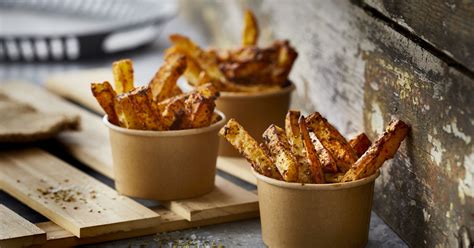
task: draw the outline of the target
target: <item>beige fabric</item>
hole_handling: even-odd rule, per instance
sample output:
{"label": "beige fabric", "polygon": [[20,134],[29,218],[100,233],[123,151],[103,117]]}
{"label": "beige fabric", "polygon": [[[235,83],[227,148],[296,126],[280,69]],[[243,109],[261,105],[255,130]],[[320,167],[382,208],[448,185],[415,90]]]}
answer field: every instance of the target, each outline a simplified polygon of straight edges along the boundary
{"label": "beige fabric", "polygon": [[77,130],[79,127],[79,117],[74,115],[45,113],[38,112],[33,106],[10,99],[5,93],[0,92],[0,142],[4,143],[23,142],[31,142],[50,138],[65,130]]}

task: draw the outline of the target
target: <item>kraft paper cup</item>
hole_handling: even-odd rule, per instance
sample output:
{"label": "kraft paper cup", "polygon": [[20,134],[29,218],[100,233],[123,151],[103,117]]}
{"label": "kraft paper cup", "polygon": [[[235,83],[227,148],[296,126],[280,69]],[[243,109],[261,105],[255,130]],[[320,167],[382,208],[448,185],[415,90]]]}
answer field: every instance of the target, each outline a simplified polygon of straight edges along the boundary
{"label": "kraft paper cup", "polygon": [[[269,125],[274,124],[284,127],[284,118],[289,108],[291,98],[291,94],[295,87],[292,82],[290,85],[278,91],[252,93],[230,92],[221,92],[220,96],[216,101],[217,108],[225,114],[228,119],[234,118],[242,124],[252,137],[256,138],[261,143],[261,135]],[[240,157],[240,155],[224,138],[220,138],[219,155],[226,156]]]}
{"label": "kraft paper cup", "polygon": [[270,247],[364,247],[367,243],[375,178],[379,177],[379,172],[369,177],[352,182],[329,184],[310,184],[290,183],[276,180],[262,175],[254,171],[257,182],[263,242]]}
{"label": "kraft paper cup", "polygon": [[225,116],[220,111],[215,112],[222,117],[220,121],[204,128],[182,130],[156,131],[136,130],[123,128],[110,123],[105,115],[103,121],[109,129],[115,179],[115,186],[119,193],[129,196],[157,200],[175,200],[196,197],[208,193],[213,190],[219,141],[218,132],[225,122]]}

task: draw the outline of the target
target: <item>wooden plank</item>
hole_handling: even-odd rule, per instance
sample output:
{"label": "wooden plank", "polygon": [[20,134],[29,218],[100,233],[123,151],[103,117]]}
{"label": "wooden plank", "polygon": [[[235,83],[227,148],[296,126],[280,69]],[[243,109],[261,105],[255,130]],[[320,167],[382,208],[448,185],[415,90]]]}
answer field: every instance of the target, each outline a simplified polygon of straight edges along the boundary
{"label": "wooden plank", "polygon": [[128,198],[120,195],[113,189],[51,155],[39,149],[33,148],[29,149],[2,151],[0,157],[1,172],[0,177],[0,187],[5,191],[72,233],[78,237],[89,237],[119,231],[144,228],[157,225],[160,219],[156,213]]}
{"label": "wooden plank", "polygon": [[[106,127],[102,123],[99,116],[94,115],[72,104],[68,103],[38,86],[30,84],[29,83],[8,83],[2,87],[8,92],[16,92],[12,97],[24,102],[28,102],[36,106],[41,110],[45,109],[48,107],[40,102],[49,101],[49,105],[53,105],[56,112],[64,112],[77,113],[82,119],[81,125],[84,131],[73,133],[65,133],[59,139],[62,144],[69,150],[74,157],[109,177],[113,178],[113,175],[104,172],[112,171],[111,152]],[[186,206],[191,202],[173,202],[172,206],[174,210],[179,210],[184,215],[183,210],[189,211],[186,216],[192,216],[198,211],[203,211],[205,214],[211,212],[210,217],[214,215],[222,215],[223,212],[218,207],[231,208],[235,210],[232,211],[227,214],[241,214],[254,211],[258,200],[253,192],[244,191],[239,191],[240,197],[235,199],[243,200],[242,204],[236,201],[230,201],[221,195],[229,195],[236,191],[235,187],[227,186],[229,184],[222,184],[225,188],[218,184],[213,192],[210,193],[211,197],[197,198],[197,204],[191,209]],[[92,151],[86,147],[90,143],[94,143],[95,147],[101,147],[101,152]],[[200,205],[202,199],[208,200],[210,205]],[[33,96],[24,94],[18,92],[29,92],[31,91],[35,92]],[[214,213],[208,206],[214,206],[216,209]],[[247,199],[253,199],[253,205],[248,203]],[[99,163],[94,163],[90,164],[91,161],[102,161]],[[96,136],[89,136],[93,132]],[[182,203],[182,207],[177,206]],[[217,175],[218,181],[221,180]],[[82,87],[88,87],[87,84]],[[51,108],[47,111],[53,111]],[[214,196],[220,196],[215,199]],[[230,205],[236,206],[234,208]]]}
{"label": "wooden plank", "polygon": [[17,214],[3,205],[0,204],[0,247],[23,247],[36,245],[40,245],[46,242],[46,233],[35,225]]}
{"label": "wooden plank", "polygon": [[[0,85],[0,89],[2,89],[10,96],[20,101],[27,102],[31,104],[41,111],[49,113],[65,112],[78,115],[81,119],[81,132],[66,132],[61,134],[59,139],[66,149],[76,158],[93,169],[113,179],[112,157],[109,142],[109,137],[108,132],[98,116],[76,105],[63,100],[62,98],[48,92],[39,86],[22,82],[11,82]],[[73,89],[76,86],[72,85]]]}
{"label": "wooden plank", "polygon": [[101,69],[94,69],[55,74],[48,78],[45,83],[45,87],[49,90],[65,98],[79,103],[87,108],[92,110],[97,113],[104,114],[104,112],[91,93],[90,86],[91,82],[101,82],[106,81],[113,82],[112,68],[103,68]]}
{"label": "wooden plank", "polygon": [[241,179],[249,183],[256,185],[256,179],[251,170],[251,166],[247,161],[245,158],[231,157],[219,156],[217,160],[217,168],[225,172]]}
{"label": "wooden plank", "polygon": [[[453,1],[439,0],[407,0],[403,1],[391,0],[364,0],[365,3],[378,11],[393,21],[407,29],[412,33],[436,47],[439,51],[452,58],[469,69],[474,73],[474,10],[472,2],[457,0]],[[429,20],[429,25],[426,21]]]}
{"label": "wooden plank", "polygon": [[258,211],[258,196],[220,177],[216,177],[216,189],[210,193],[200,197],[188,199],[166,202],[162,202],[163,205],[172,211],[189,221],[193,221],[243,213]]}
{"label": "wooden plank", "polygon": [[78,238],[66,230],[57,225],[53,222],[48,222],[38,223],[37,226],[46,232],[48,238],[46,244],[45,242],[44,247],[67,247],[90,244],[109,241],[136,237],[164,232],[167,232],[192,228],[197,227],[224,223],[258,217],[259,213],[257,211],[240,214],[204,219],[191,222],[163,207],[156,207],[151,209],[161,216],[162,220],[161,224],[154,227],[113,233],[94,237]]}
{"label": "wooden plank", "polygon": [[[196,25],[195,29],[206,28],[216,46],[222,45],[214,41],[240,35],[234,28],[241,23],[242,10],[250,6],[259,18],[262,30],[272,30],[273,38],[289,39],[299,55],[291,74],[297,89],[292,98],[292,107],[308,112],[319,111],[345,134],[365,131],[373,141],[390,119],[399,118],[412,125],[412,131],[393,160],[384,165],[380,178],[375,182],[374,209],[411,247],[457,247],[462,235],[457,235],[463,230],[470,229],[470,236],[474,238],[474,166],[474,112],[473,103],[474,81],[472,77],[456,69],[415,42],[353,3],[358,1],[337,0],[331,1],[301,1],[296,4],[292,1],[247,1],[244,5],[240,1],[212,2],[206,3],[206,15],[209,25]],[[187,7],[191,16],[201,17],[197,11],[192,11],[199,4],[190,1],[182,7]],[[267,44],[271,41],[263,36],[259,44]],[[301,25],[301,20],[308,20],[312,25]],[[431,18],[424,18],[426,25],[430,25]],[[238,38],[227,43],[238,44]]]}

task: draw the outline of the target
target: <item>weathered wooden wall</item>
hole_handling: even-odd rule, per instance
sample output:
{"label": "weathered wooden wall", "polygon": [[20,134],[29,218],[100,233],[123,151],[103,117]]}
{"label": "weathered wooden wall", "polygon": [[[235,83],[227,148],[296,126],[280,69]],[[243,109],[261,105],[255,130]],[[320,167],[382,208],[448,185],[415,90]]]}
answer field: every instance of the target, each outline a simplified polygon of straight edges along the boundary
{"label": "weathered wooden wall", "polygon": [[367,5],[375,9],[380,13],[387,17],[406,29],[413,34],[429,43],[446,55],[474,71],[474,0],[406,0],[402,1],[396,0],[363,0]]}
{"label": "weathered wooden wall", "polygon": [[[398,28],[380,18],[357,1],[305,1],[277,0],[235,1],[207,1],[203,8],[189,2],[185,2],[196,21],[206,23],[212,42],[217,45],[237,45],[240,39],[242,9],[249,6],[256,12],[263,30],[262,45],[274,38],[289,38],[300,54],[291,76],[298,88],[292,105],[308,112],[317,110],[321,112],[345,134],[363,130],[373,139],[380,133],[391,118],[399,118],[412,125],[412,131],[394,159],[383,167],[381,178],[377,180],[374,207],[378,214],[413,247],[456,247],[460,241],[460,230],[467,229],[472,238],[474,229],[474,80],[471,73],[452,67],[437,53],[427,50],[409,35],[400,33]],[[448,48],[464,47],[468,53],[452,53],[454,58],[467,59],[474,53],[474,47],[465,47],[473,42],[458,40],[463,44],[453,43]],[[472,65],[468,63],[460,67],[468,68]],[[426,23],[430,23],[428,14]]]}

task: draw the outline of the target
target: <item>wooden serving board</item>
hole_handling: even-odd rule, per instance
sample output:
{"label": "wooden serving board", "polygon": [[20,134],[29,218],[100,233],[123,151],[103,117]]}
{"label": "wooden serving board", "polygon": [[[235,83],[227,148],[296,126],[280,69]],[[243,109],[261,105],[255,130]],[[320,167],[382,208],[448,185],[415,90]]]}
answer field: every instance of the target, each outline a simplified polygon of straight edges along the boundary
{"label": "wooden serving board", "polygon": [[[112,82],[113,77],[110,69],[104,68],[100,69],[92,69],[59,74],[53,75],[46,81],[45,86],[48,90],[84,106],[99,114],[104,114],[104,112],[90,92],[90,83],[95,82],[108,81]],[[250,164],[243,158],[223,157],[218,157],[217,168],[223,171],[252,184],[256,185],[256,179],[251,170]],[[102,161],[102,165],[94,163],[92,163],[96,170],[107,172],[112,169],[102,166],[107,163],[106,158],[100,158],[97,160]]]}
{"label": "wooden serving board", "polygon": [[34,148],[6,151],[0,152],[0,188],[78,237],[88,237],[126,230],[141,229],[158,225],[160,220],[159,215],[127,197],[121,196],[113,189],[44,151]]}
{"label": "wooden serving board", "polygon": [[25,247],[29,246],[40,245],[46,243],[46,233],[35,225],[31,223],[3,205],[0,204],[0,247]]}

